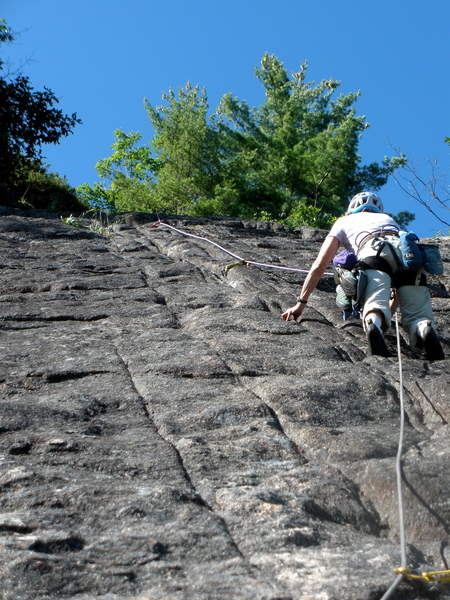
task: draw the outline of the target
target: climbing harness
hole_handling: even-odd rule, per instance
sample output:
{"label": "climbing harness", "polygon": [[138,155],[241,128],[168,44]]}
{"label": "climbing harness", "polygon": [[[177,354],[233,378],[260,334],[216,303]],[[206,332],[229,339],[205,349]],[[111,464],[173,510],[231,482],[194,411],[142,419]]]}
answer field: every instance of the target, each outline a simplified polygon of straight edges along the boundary
{"label": "climbing harness", "polygon": [[[149,228],[155,228],[161,226],[166,227],[182,235],[206,242],[218,248],[222,251],[236,259],[239,261],[228,265],[224,268],[224,274],[226,275],[230,269],[239,266],[247,266],[251,265],[276,269],[294,272],[309,273],[309,270],[282,266],[280,265],[267,264],[245,259],[233,253],[211,240],[205,237],[198,236],[176,228],[159,220],[149,225]],[[334,276],[334,273],[325,272],[323,276]]]}
{"label": "climbing harness", "polygon": [[428,283],[426,279],[425,271],[430,274],[443,274],[443,265],[438,245],[430,244],[419,244],[417,236],[413,232],[399,234],[388,229],[371,234],[364,232],[365,236],[358,244],[358,255],[348,251],[344,251],[334,257],[333,264],[336,270],[335,281],[337,285],[336,292],[336,304],[343,312],[343,321],[351,317],[360,318],[363,294],[367,283],[366,270],[377,270],[386,273],[391,279],[393,288],[397,289],[404,286],[425,286],[432,290],[441,297],[449,297],[448,293],[436,286]]}
{"label": "climbing harness", "polygon": [[450,582],[450,570],[438,571],[418,574],[414,574],[411,570],[407,568],[406,543],[402,489],[401,462],[401,458],[403,450],[403,445],[405,416],[403,390],[403,382],[402,361],[400,345],[400,337],[398,315],[398,310],[395,315],[397,347],[399,371],[400,424],[400,429],[398,449],[396,459],[396,472],[398,505],[399,517],[401,566],[394,571],[397,576],[395,580],[380,600],[388,600],[392,595],[404,578],[419,581],[438,584]]}

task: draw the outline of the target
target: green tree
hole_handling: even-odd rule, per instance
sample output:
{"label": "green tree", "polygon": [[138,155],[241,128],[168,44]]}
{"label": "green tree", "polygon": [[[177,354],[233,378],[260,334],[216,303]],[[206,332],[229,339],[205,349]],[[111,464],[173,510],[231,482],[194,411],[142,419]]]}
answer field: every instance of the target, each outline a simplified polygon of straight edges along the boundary
{"label": "green tree", "polygon": [[332,98],[341,83],[331,79],[318,83],[306,82],[307,62],[301,64],[300,70],[289,78],[283,64],[274,56],[266,53],[255,73],[265,90],[265,102],[258,108],[249,108],[247,104],[229,94],[222,98],[219,110],[222,120],[222,126],[233,140],[234,154],[231,159],[232,168],[228,170],[240,192],[241,211],[249,214],[261,210],[268,211],[275,217],[292,217],[305,223],[326,226],[344,210],[350,196],[364,188],[377,190],[386,182],[390,172],[399,165],[399,159],[384,159],[382,164],[360,165],[360,157],[357,152],[361,135],[369,125],[362,116],[357,116],[353,105],[359,96],[359,92]]}
{"label": "green tree", "polygon": [[[0,19],[0,43],[10,43],[14,41],[14,37],[10,29],[6,23],[5,19]],[[4,62],[0,57],[0,67],[3,67]]]}
{"label": "green tree", "polygon": [[415,214],[410,212],[411,211],[404,210],[406,211],[400,211],[397,215],[389,213],[388,214],[393,217],[393,218],[400,227],[401,229],[406,230],[409,226],[411,222],[415,220]]}
{"label": "green tree", "polygon": [[109,213],[119,211],[148,211],[154,208],[153,196],[154,174],[158,169],[157,161],[152,158],[152,150],[150,146],[137,146],[143,136],[138,132],[126,133],[119,129],[114,132],[116,140],[112,145],[113,154],[108,158],[99,160],[95,167],[103,182],[98,182],[93,185],[83,184],[77,188],[77,192],[84,202],[95,208]]}
{"label": "green tree", "polygon": [[24,208],[31,208],[46,209],[54,212],[69,211],[81,211],[85,209],[86,205],[80,201],[74,188],[70,185],[65,177],[61,177],[58,173],[48,171],[47,166],[36,162],[30,163],[25,162],[20,169],[16,181],[16,193],[20,194],[20,206]]}
{"label": "green tree", "polygon": [[[25,198],[26,204],[35,206],[35,190],[39,198],[36,202],[41,208],[43,187],[46,177],[46,168],[42,160],[42,145],[58,143],[61,137],[69,135],[77,123],[81,122],[74,112],[70,117],[55,107],[58,100],[52,91],[45,87],[43,91],[34,91],[29,79],[21,74],[13,76],[4,71],[4,62],[0,60],[0,171],[2,175],[2,184],[0,188],[0,201],[11,204]],[[65,181],[55,174],[50,174],[48,178],[49,188],[54,189],[59,186],[61,190],[60,201],[66,191],[71,197],[71,207],[78,204],[74,192]],[[0,44],[13,42],[15,38],[5,21],[0,19]],[[38,190],[34,189],[34,182],[38,183]],[[48,208],[53,204],[50,199]]]}
{"label": "green tree", "polygon": [[184,88],[179,88],[177,94],[171,90],[162,96],[168,105],[154,107],[145,99],[145,106],[155,133],[152,143],[157,154],[158,170],[154,193],[157,203],[173,212],[201,212],[205,210],[215,210],[214,201],[216,184],[220,183],[220,163],[218,154],[220,142],[214,116],[209,117],[206,89],[201,90],[198,86],[192,87],[189,82]]}
{"label": "green tree", "polygon": [[405,161],[404,157],[385,158],[381,163],[362,165],[358,150],[360,138],[369,125],[363,116],[357,116],[354,106],[360,92],[334,97],[340,83],[331,79],[316,84],[306,81],[307,63],[302,63],[298,72],[289,77],[283,65],[275,56],[265,54],[255,73],[266,93],[262,106],[252,107],[230,94],[224,96],[215,112],[210,115],[206,89],[188,85],[163,95],[164,105],[154,107],[145,99],[145,107],[156,135],[149,145],[137,148],[141,134],[119,134],[112,157],[98,162],[97,171],[109,184],[98,184],[88,194],[108,196],[122,209],[194,214],[217,214],[246,217],[262,216],[284,221],[293,226],[304,224],[327,228],[346,208],[350,196],[363,189],[377,190],[385,184],[390,173]]}

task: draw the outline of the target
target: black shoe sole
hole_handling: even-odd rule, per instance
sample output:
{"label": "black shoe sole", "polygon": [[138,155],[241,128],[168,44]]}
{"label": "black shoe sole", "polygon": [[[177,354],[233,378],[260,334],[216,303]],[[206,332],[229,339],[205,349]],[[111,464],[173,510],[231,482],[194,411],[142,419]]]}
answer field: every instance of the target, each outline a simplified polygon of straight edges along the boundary
{"label": "black shoe sole", "polygon": [[427,326],[424,331],[422,337],[423,342],[423,346],[427,360],[431,361],[440,360],[444,360],[445,356],[440,342],[436,332],[431,326]]}
{"label": "black shoe sole", "polygon": [[369,353],[372,357],[374,355],[386,357],[390,357],[391,355],[387,347],[382,333],[378,327],[372,323],[370,323],[366,331],[369,348]]}

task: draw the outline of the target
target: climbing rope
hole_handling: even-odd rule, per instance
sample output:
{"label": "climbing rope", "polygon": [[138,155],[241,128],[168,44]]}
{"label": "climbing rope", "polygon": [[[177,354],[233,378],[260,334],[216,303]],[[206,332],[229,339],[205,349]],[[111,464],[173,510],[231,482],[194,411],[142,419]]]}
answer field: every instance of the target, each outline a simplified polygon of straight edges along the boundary
{"label": "climbing rope", "polygon": [[406,557],[406,544],[404,524],[403,499],[402,495],[401,474],[401,458],[403,450],[404,426],[405,419],[404,410],[403,383],[403,379],[402,360],[400,346],[400,337],[398,317],[398,310],[395,315],[397,346],[399,373],[400,420],[400,429],[398,449],[396,459],[397,492],[398,498],[400,537],[401,567],[396,571],[397,577],[393,583],[380,600],[388,600],[392,595],[403,579],[405,575],[407,558]]}
{"label": "climbing rope", "polygon": [[[280,265],[267,264],[245,259],[233,253],[211,240],[205,237],[198,236],[176,228],[159,220],[149,225],[149,228],[155,228],[161,226],[166,227],[182,235],[206,242],[218,248],[222,251],[236,259],[239,261],[228,265],[224,268],[225,274],[232,268],[238,266],[246,266],[251,265],[276,269],[295,272],[305,273],[309,273],[309,270],[282,266]],[[333,273],[326,272],[324,275],[329,276],[334,276]]]}
{"label": "climbing rope", "polygon": [[395,570],[396,578],[393,583],[380,600],[388,600],[392,595],[404,578],[419,581],[431,583],[445,583],[450,582],[450,570],[415,574],[406,566],[407,561],[406,552],[406,538],[405,534],[401,468],[401,458],[403,450],[403,445],[405,416],[403,390],[403,376],[402,361],[400,345],[400,338],[398,312],[397,310],[395,314],[399,377],[400,417],[400,429],[399,442],[396,460],[396,467],[397,489],[399,518],[400,540],[401,566]]}
{"label": "climbing rope", "polygon": [[[400,428],[398,449],[396,457],[396,474],[399,518],[401,566],[395,570],[396,578],[390,587],[380,600],[389,600],[403,579],[407,579],[431,583],[445,583],[450,582],[450,570],[432,572],[416,574],[407,568],[406,543],[402,488],[401,458],[403,451],[405,416],[403,390],[403,376],[398,311],[396,311],[395,315],[399,376],[400,420]],[[247,260],[231,252],[210,239],[192,234],[174,227],[159,220],[148,226],[153,229],[162,225],[182,235],[209,243],[237,260],[238,261],[225,266],[225,274],[232,268],[239,266],[246,266],[251,265],[304,273],[308,273],[308,270],[268,264]],[[324,273],[324,275],[333,276],[333,273]]]}

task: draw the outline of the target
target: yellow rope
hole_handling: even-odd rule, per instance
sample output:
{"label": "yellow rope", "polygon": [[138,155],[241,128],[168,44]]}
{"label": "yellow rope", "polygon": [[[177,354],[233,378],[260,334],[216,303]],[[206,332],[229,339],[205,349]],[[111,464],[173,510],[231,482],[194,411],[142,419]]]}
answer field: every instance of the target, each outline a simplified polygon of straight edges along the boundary
{"label": "yellow rope", "polygon": [[413,580],[417,580],[429,582],[436,582],[441,584],[450,582],[450,570],[438,571],[428,573],[424,572],[420,575],[412,573],[409,569],[402,567],[395,570],[395,574],[401,574],[405,577]]}
{"label": "yellow rope", "polygon": [[229,264],[225,266],[224,271],[225,275],[227,274],[229,270],[235,267],[240,266],[249,266],[249,264],[247,261],[243,260],[237,262]]}

